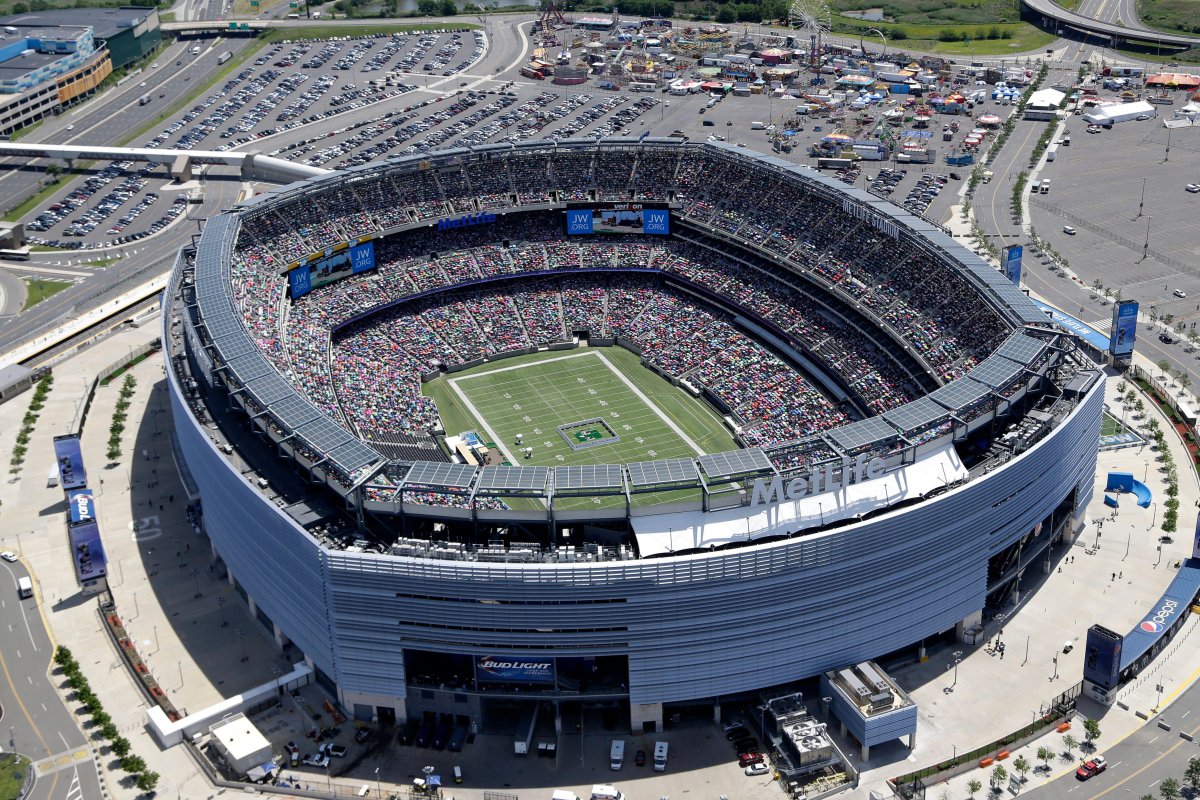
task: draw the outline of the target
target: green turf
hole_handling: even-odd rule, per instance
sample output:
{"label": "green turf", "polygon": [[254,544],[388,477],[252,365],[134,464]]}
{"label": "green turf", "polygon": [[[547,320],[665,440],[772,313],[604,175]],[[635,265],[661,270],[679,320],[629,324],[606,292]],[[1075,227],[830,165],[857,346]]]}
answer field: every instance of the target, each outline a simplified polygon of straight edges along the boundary
{"label": "green turf", "polygon": [[1102,417],[1102,422],[1100,436],[1112,436],[1127,432],[1129,428],[1122,424],[1120,420],[1105,412]]}
{"label": "green turf", "polygon": [[7,753],[0,753],[0,799],[17,798],[25,787],[26,779],[32,767],[28,759],[23,756]]}
{"label": "green turf", "polygon": [[[711,408],[639,365],[637,357],[619,347],[542,353],[494,362],[425,384],[425,393],[436,400],[446,431],[452,435],[475,429],[486,441],[494,441],[519,464],[547,466],[628,462],[699,455],[738,447]],[[602,418],[621,439],[574,451],[556,428],[594,418]],[[533,447],[532,457],[525,459],[514,439],[522,433],[525,447]],[[683,437],[660,417],[655,408],[678,427]],[[623,376],[645,396],[645,400],[619,377]]]}

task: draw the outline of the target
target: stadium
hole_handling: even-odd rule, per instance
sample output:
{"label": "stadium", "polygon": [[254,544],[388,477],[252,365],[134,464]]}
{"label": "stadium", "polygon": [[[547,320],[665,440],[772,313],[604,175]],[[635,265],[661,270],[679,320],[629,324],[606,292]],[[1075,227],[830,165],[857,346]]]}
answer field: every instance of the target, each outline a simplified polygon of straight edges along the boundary
{"label": "stadium", "polygon": [[202,502],[204,531],[251,610],[287,652],[302,657],[357,719],[390,721],[441,715],[486,733],[532,704],[544,703],[561,725],[594,706],[617,709],[635,731],[658,730],[676,713],[794,683],[850,664],[963,636],[1007,600],[1025,570],[1051,571],[1051,544],[1074,536],[1092,492],[1104,375],[1026,295],[937,226],[868,194],[783,160],[718,143],[646,138],[531,142],[432,152],[364,165],[265,192],[214,218],[176,260],[163,317],[177,455]]}

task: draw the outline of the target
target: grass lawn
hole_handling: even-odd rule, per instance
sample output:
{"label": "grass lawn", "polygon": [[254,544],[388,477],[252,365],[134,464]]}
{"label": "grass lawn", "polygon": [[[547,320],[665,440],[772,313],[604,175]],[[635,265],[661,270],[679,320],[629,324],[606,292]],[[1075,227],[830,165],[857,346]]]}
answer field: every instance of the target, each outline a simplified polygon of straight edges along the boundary
{"label": "grass lawn", "polygon": [[24,279],[27,289],[27,297],[22,311],[27,310],[38,303],[71,286],[71,282],[28,278]]}
{"label": "grass lawn", "polygon": [[1121,423],[1120,420],[1105,412],[1102,417],[1102,422],[1100,436],[1111,436],[1126,432],[1129,429]]}
{"label": "grass lawn", "polygon": [[1191,35],[1200,34],[1200,11],[1195,0],[1138,0],[1137,5],[1138,15],[1145,26],[1154,29]]}
{"label": "grass lawn", "polygon": [[[1026,23],[978,24],[916,24],[871,22],[837,15],[834,19],[834,32],[853,35],[860,34],[871,28],[878,28],[887,36],[889,50],[908,50],[937,53],[943,55],[1001,55],[1043,49],[1055,40],[1054,36]],[[947,29],[956,32],[957,38],[953,41],[939,41],[939,35]],[[984,38],[994,29],[1009,34],[1010,38]],[[903,30],[904,39],[893,39],[893,30]],[[878,37],[869,33],[872,46],[878,44]]]}
{"label": "grass lawn", "polygon": [[31,764],[26,757],[3,752],[0,756],[0,800],[7,800],[18,797],[25,783],[25,777],[31,768]]}

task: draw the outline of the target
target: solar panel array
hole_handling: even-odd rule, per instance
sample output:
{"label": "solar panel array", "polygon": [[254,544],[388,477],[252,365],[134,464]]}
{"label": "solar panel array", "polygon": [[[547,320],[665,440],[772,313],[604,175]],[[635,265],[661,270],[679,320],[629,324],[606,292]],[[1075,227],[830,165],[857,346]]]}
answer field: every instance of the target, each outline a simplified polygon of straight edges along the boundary
{"label": "solar panel array", "polygon": [[969,373],[970,378],[994,389],[1004,388],[1012,384],[1021,374],[1024,370],[1024,366],[1009,360],[999,355],[992,355],[981,363]]}
{"label": "solar panel array", "polygon": [[827,435],[842,449],[853,453],[882,444],[895,439],[897,430],[880,417],[871,417],[829,431]]}
{"label": "solar panel array", "polygon": [[550,468],[537,466],[531,467],[505,466],[485,466],[480,471],[477,490],[487,492],[508,490],[509,491],[545,491]]}
{"label": "solar panel array", "polygon": [[770,461],[762,450],[756,448],[703,455],[699,456],[697,460],[705,474],[712,477],[721,477],[769,472],[774,469]]}
{"label": "solar panel array", "polygon": [[676,458],[642,462],[634,462],[626,465],[630,478],[631,485],[636,487],[678,483],[695,481],[697,477],[695,463],[690,459]]}
{"label": "solar panel array", "polygon": [[612,489],[624,487],[623,472],[621,465],[599,465],[563,466],[554,467],[554,484],[556,489]]}
{"label": "solar panel array", "polygon": [[404,486],[415,485],[442,488],[464,489],[468,487],[478,468],[473,466],[449,463],[431,462],[414,462],[403,480]]}

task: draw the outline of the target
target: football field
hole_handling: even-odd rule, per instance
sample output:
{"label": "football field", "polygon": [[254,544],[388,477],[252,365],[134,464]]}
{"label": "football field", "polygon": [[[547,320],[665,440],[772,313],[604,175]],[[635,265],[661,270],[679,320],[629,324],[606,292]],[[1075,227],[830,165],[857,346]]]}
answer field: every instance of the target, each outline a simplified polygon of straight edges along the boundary
{"label": "football field", "polygon": [[[704,401],[694,398],[640,365],[636,356],[619,347],[541,353],[502,360],[443,377],[425,385],[425,393],[435,398],[448,436],[474,429],[485,442],[494,443],[511,464],[548,466],[631,462],[677,457],[734,449],[738,447],[715,413]],[[525,448],[533,448],[528,458]]]}

